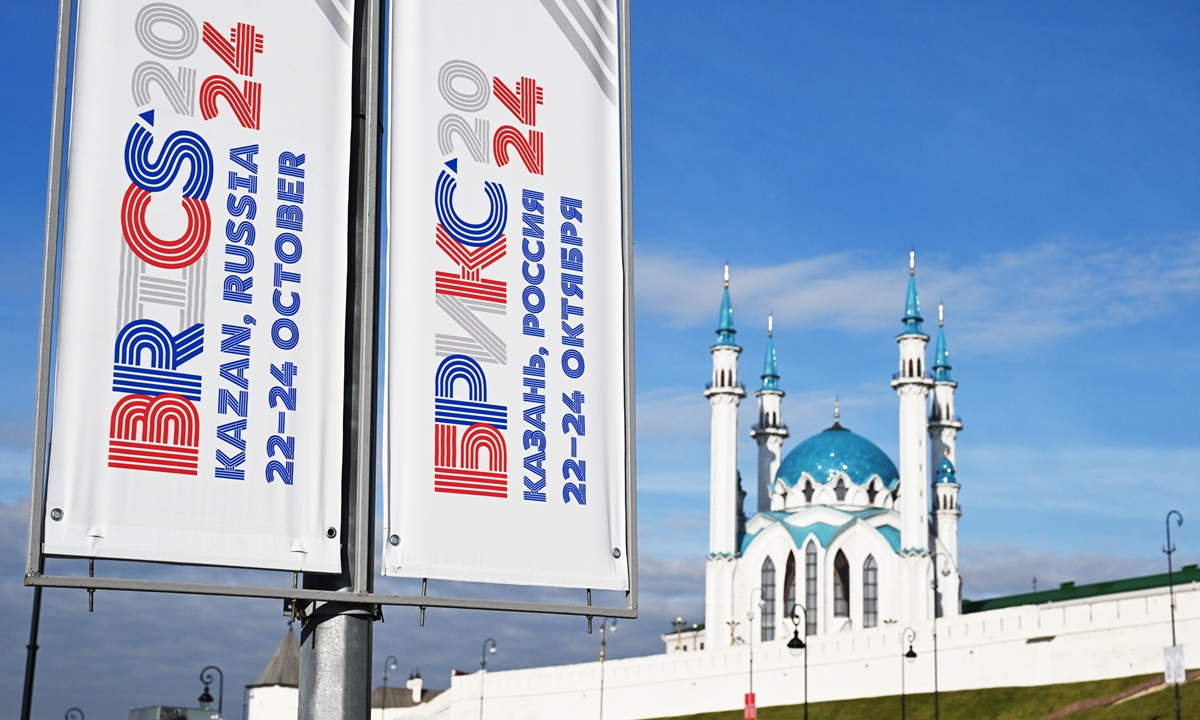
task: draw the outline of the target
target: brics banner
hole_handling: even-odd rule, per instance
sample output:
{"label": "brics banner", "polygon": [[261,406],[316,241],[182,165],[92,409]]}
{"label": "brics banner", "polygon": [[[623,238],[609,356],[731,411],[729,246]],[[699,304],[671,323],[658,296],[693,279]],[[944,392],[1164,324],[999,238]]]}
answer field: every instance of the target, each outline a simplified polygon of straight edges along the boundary
{"label": "brics banner", "polygon": [[50,463],[46,495],[45,554],[331,572],[340,571],[340,489],[348,208],[352,0],[173,0],[79,0],[69,140]]}
{"label": "brics banner", "polygon": [[398,0],[392,4],[389,185],[389,274],[383,571],[384,575],[615,590],[629,590],[627,511],[629,392],[632,374],[626,323],[627,262],[623,216],[620,24],[614,0]]}

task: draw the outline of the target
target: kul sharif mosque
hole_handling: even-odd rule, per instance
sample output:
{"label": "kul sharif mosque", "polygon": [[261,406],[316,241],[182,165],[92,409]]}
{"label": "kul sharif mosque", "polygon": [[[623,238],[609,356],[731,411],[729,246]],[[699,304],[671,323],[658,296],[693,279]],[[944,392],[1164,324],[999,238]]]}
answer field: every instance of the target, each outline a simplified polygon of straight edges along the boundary
{"label": "kul sharif mosque", "polygon": [[955,473],[956,436],[963,426],[957,416],[941,306],[933,366],[925,360],[929,337],[923,328],[915,277],[915,255],[910,252],[908,285],[902,331],[896,336],[900,360],[891,382],[899,401],[899,467],[876,444],[841,425],[836,407],[833,425],[782,454],[784,440],[790,435],[781,413],[783,397],[770,324],[760,388],[756,393],[759,420],[749,431],[758,444],[757,512],[747,519],[738,469],[738,406],[747,393],[739,379],[739,359],[727,268],[716,342],[710,349],[713,361],[712,377],[705,393],[711,404],[710,539],[706,568],[705,644],[712,650],[750,639],[755,642],[787,641],[793,635],[792,610],[808,636],[895,624],[903,627],[961,613],[961,579],[958,569],[958,484]]}

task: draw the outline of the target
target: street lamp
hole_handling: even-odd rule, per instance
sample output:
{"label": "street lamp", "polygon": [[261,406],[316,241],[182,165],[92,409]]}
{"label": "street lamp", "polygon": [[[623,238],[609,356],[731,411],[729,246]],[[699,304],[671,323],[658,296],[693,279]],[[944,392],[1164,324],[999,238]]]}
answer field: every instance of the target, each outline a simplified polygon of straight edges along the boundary
{"label": "street lamp", "polygon": [[794,602],[792,611],[791,620],[794,626],[794,631],[793,638],[788,641],[787,645],[790,653],[794,656],[804,652],[804,720],[808,720],[807,674],[807,659],[806,644],[800,637],[798,631],[800,620],[796,613],[797,609],[804,613],[804,622],[807,629],[807,615],[806,608]]}
{"label": "street lamp", "polygon": [[749,647],[750,658],[749,659],[749,689],[750,695],[754,695],[753,684],[753,643],[755,614],[754,609],[754,593],[759,592],[759,600],[758,607],[765,615],[765,604],[762,600],[762,587],[756,587],[751,590],[750,597],[750,607],[746,615],[748,623]]}
{"label": "street lamp", "polygon": [[681,648],[681,634],[684,623],[682,617],[677,617],[673,624],[675,628],[677,636],[677,640],[676,651],[679,651]]}
{"label": "street lamp", "polygon": [[495,654],[497,651],[497,644],[495,640],[491,638],[487,638],[482,645],[481,659],[480,718],[482,720],[483,716],[484,682],[486,673],[487,657],[488,653]]}
{"label": "street lamp", "polygon": [[78,708],[72,707],[64,714],[64,720],[85,720],[83,711]]}
{"label": "street lamp", "polygon": [[[932,582],[933,596],[933,630],[932,634],[933,646],[934,686],[935,720],[940,720],[939,690],[938,685],[937,624],[938,578],[938,562],[939,557],[946,559],[954,568],[955,572],[959,572],[957,566],[951,555],[938,553],[937,548],[940,539],[934,536],[934,545],[932,549],[933,578]],[[951,571],[949,567],[942,567],[941,574],[948,576]]]}
{"label": "street lamp", "polygon": [[[600,629],[600,654],[599,658],[600,668],[600,694],[599,698],[600,716],[600,720],[603,720],[604,671],[605,654],[606,646],[606,632],[608,629],[609,618],[605,618],[602,622]],[[617,631],[617,619],[611,619],[611,632],[615,634]]]}
{"label": "street lamp", "polygon": [[[1177,527],[1183,524],[1183,516],[1176,510],[1170,510],[1166,517],[1166,534],[1167,540],[1163,547],[1163,552],[1167,555],[1168,563],[1169,596],[1170,602],[1172,639],[1172,648],[1176,648],[1175,609],[1175,605],[1173,593],[1173,571],[1172,556],[1176,549],[1175,543],[1171,540],[1170,531],[1170,521],[1173,514],[1177,519]],[[1181,714],[1178,671],[1172,673],[1175,679],[1174,688],[1176,720],[1180,720]],[[1171,661],[1174,662],[1174,654]]]}
{"label": "street lamp", "polygon": [[223,716],[223,673],[220,668],[214,665],[210,665],[201,670],[199,677],[204,684],[204,689],[198,700],[202,707],[206,709],[212,704],[213,698],[210,693],[209,689],[215,678],[212,671],[216,671],[216,678],[219,678],[218,712],[218,716]]}
{"label": "street lamp", "polygon": [[908,651],[902,653],[902,660],[901,664],[902,676],[902,691],[901,696],[902,720],[906,720],[906,695],[905,666],[914,662],[917,657],[912,645],[916,637],[916,632],[911,627],[907,627],[902,633],[901,642],[901,650],[907,642],[908,646]]}
{"label": "street lamp", "polygon": [[398,665],[398,659],[394,656],[389,655],[385,660],[384,670],[382,675],[383,687],[383,692],[381,702],[381,709],[386,708],[388,695],[387,694],[389,675],[389,671],[393,671],[397,669]]}

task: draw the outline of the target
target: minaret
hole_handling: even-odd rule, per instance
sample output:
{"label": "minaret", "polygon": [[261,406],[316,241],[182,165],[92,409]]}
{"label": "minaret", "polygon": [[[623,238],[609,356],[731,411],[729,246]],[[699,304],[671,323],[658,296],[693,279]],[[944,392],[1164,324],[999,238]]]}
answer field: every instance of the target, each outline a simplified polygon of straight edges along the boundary
{"label": "minaret", "polygon": [[709,648],[719,647],[733,616],[733,577],[736,559],[740,552],[738,519],[741,515],[737,468],[738,406],[745,393],[738,379],[738,356],[741,350],[734,340],[735,333],[729,289],[729,270],[726,264],[724,274],[724,289],[717,332],[718,340],[710,349],[713,360],[712,380],[704,393],[712,405],[710,452],[710,543],[706,566],[706,626]]}
{"label": "minaret", "polygon": [[937,536],[937,554],[948,556],[938,561],[939,573],[939,615],[943,617],[953,617],[961,614],[961,577],[958,571],[958,546],[957,542],[958,522],[961,512],[958,503],[958,492],[961,486],[957,483],[955,468],[947,449],[938,466],[934,486],[934,512]]}
{"label": "minaret", "polygon": [[750,434],[758,442],[758,495],[757,508],[760,513],[771,510],[769,487],[781,462],[783,441],[790,435],[781,418],[781,402],[785,393],[779,389],[779,378],[775,348],[773,342],[773,316],[768,317],[768,337],[762,377],[762,387],[756,394],[758,401],[758,423],[751,428]]}
{"label": "minaret", "polygon": [[910,252],[909,261],[910,272],[903,331],[895,338],[899,346],[900,366],[891,384],[899,396],[899,505],[901,530],[902,580],[902,622],[921,622],[932,618],[932,610],[928,553],[930,536],[928,487],[929,472],[924,466],[928,460],[926,404],[932,381],[925,377],[925,350],[929,337],[922,332],[918,296],[915,281],[915,252]]}
{"label": "minaret", "polygon": [[944,306],[939,304],[939,326],[933,370],[934,376],[934,385],[929,417],[929,430],[931,454],[931,466],[935,467],[942,457],[948,457],[951,463],[956,463],[956,437],[963,425],[956,415],[954,398],[957,385],[950,377],[951,366],[949,363],[944,330]]}

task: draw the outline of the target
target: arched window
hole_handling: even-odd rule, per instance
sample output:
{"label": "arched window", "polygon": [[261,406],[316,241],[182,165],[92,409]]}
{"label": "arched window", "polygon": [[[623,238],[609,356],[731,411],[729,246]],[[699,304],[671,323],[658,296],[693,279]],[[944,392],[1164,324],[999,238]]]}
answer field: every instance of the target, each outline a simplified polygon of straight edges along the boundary
{"label": "arched window", "polygon": [[844,502],[848,489],[844,482],[844,478],[839,477],[837,484],[834,489],[838,502]]}
{"label": "arched window", "polygon": [[814,488],[811,481],[806,480],[805,487],[803,491],[806,501],[806,503],[811,503],[814,493]]}
{"label": "arched window", "polygon": [[875,627],[878,622],[878,571],[876,562],[872,556],[868,556],[863,567],[863,627],[868,628]]}
{"label": "arched window", "polygon": [[917,372],[918,376],[923,375],[923,366],[922,359],[918,357],[917,362]]}
{"label": "arched window", "polygon": [[912,377],[913,375],[914,377],[913,360],[909,359],[908,364],[908,376]]}
{"label": "arched window", "polygon": [[806,550],[806,600],[805,604],[806,616],[806,636],[816,635],[817,631],[817,610],[818,602],[817,579],[818,566],[817,561],[817,552],[815,542],[809,541]]}
{"label": "arched window", "polygon": [[786,565],[784,587],[784,598],[785,602],[784,609],[785,618],[790,620],[795,612],[796,598],[796,560],[793,552],[789,552],[789,556]]}
{"label": "arched window", "polygon": [[849,617],[850,589],[849,564],[843,552],[839,550],[834,561],[834,617]]}
{"label": "arched window", "polygon": [[762,581],[761,590],[761,598],[764,606],[762,610],[761,640],[765,642],[773,640],[775,633],[775,566],[769,557],[763,561],[761,576]]}

